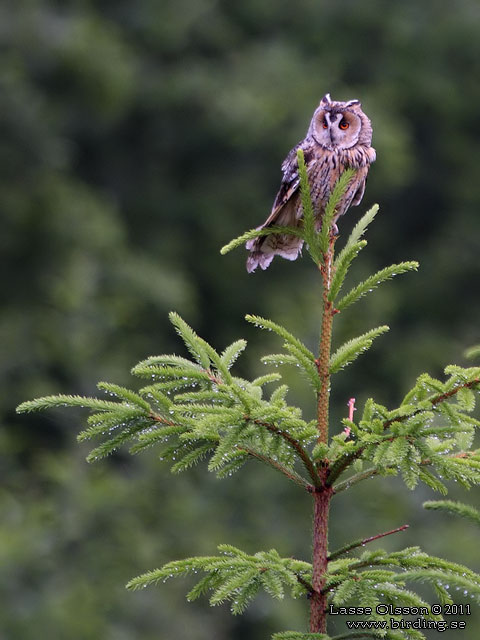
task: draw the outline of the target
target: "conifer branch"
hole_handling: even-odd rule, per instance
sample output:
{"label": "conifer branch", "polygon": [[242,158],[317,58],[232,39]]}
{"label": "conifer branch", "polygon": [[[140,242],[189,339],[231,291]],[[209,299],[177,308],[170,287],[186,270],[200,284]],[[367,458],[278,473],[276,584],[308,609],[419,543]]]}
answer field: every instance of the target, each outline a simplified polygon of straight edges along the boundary
{"label": "conifer branch", "polygon": [[352,262],[358,255],[361,250],[367,245],[367,241],[363,240],[351,245],[347,244],[339,253],[334,262],[334,272],[331,286],[329,294],[329,299],[333,302],[336,298],[344,281],[348,271]]}
{"label": "conifer branch", "polygon": [[[360,447],[357,451],[346,454],[337,460],[331,468],[327,481],[328,487],[357,459],[361,457],[366,447]],[[376,468],[371,468],[353,475],[345,480],[333,486],[334,494],[342,492],[357,483],[381,473],[380,469]],[[469,458],[474,455],[474,452],[460,452],[443,456],[444,459],[453,459],[464,460]],[[429,466],[435,463],[432,459],[424,458],[418,462],[419,466]],[[386,473],[390,470],[395,472],[395,466],[387,467],[381,471]],[[436,480],[435,490],[441,490],[441,485],[440,481]]]}
{"label": "conifer branch", "polygon": [[379,470],[376,468],[371,468],[364,471],[358,473],[351,476],[345,480],[333,486],[334,494],[337,494],[349,488],[355,484],[369,478],[379,474]]}
{"label": "conifer branch", "polygon": [[362,237],[365,233],[368,227],[378,213],[379,209],[379,204],[374,204],[360,219],[355,225],[351,233],[345,246],[347,248],[355,244],[360,241]]}
{"label": "conifer branch", "polygon": [[261,420],[252,418],[248,415],[244,415],[244,420],[249,421],[259,426],[261,426],[284,439],[289,445],[295,451],[302,462],[316,488],[320,488],[320,483],[318,474],[314,464],[308,453],[292,435],[286,431],[281,429],[275,425]]}
{"label": "conifer branch", "polygon": [[[302,342],[283,327],[272,321],[258,316],[247,314],[246,319],[247,321],[262,329],[273,331],[284,340],[283,346],[288,353],[283,358],[283,363],[293,364],[298,365],[305,374],[311,383],[314,390],[318,391],[318,379],[315,358],[313,354]],[[267,356],[265,362],[275,362],[271,357]]]}
{"label": "conifer branch", "polygon": [[311,595],[312,593],[313,595],[314,591],[313,585],[299,574],[298,573],[296,577],[299,584],[300,584],[306,589],[307,593]]}
{"label": "conifer branch", "polygon": [[379,271],[366,279],[355,287],[336,303],[336,307],[341,311],[355,302],[376,288],[382,283],[390,279],[399,274],[418,269],[418,262],[411,261],[398,264],[391,265]]}
{"label": "conifer branch", "polygon": [[[356,460],[360,458],[367,445],[360,447],[354,452],[347,452],[337,459],[334,464],[330,467],[328,476],[326,480],[327,486],[332,486],[336,479]],[[340,488],[340,491],[349,487],[347,486]],[[362,476],[358,481],[364,479]],[[344,482],[348,483],[349,479]],[[337,493],[338,489],[334,492]]]}
{"label": "conifer branch", "polygon": [[303,238],[304,234],[302,229],[298,227],[281,226],[273,225],[266,228],[258,229],[252,229],[234,239],[221,248],[220,253],[224,255],[236,248],[245,244],[246,241],[259,237],[277,234],[286,235],[290,235]]}
{"label": "conifer branch", "polygon": [[121,407],[120,403],[82,396],[76,395],[68,395],[60,394],[53,396],[46,396],[22,403],[16,408],[17,413],[31,412],[54,408],[73,407],[89,408],[93,410],[102,411],[113,411]]}
{"label": "conifer branch", "polygon": [[315,213],[311,197],[310,186],[304,156],[303,149],[297,149],[297,161],[300,180],[300,197],[302,206],[303,220],[303,226],[304,236],[308,250],[315,264],[319,262],[321,258],[321,252],[318,245],[318,236],[316,229]]}
{"label": "conifer branch", "polygon": [[[322,225],[318,235],[319,245],[324,257],[330,252],[336,239],[334,229],[336,229],[333,224],[339,203],[346,192],[357,171],[351,167],[344,170],[336,182],[324,210],[322,218]],[[333,250],[331,256],[333,260]],[[332,237],[334,240],[333,245],[332,243]]]}
{"label": "conifer branch", "polygon": [[148,415],[149,418],[155,422],[168,426],[181,426],[181,425],[163,417],[158,415],[151,412]]}
{"label": "conifer branch", "polygon": [[389,330],[388,326],[384,325],[371,330],[355,338],[349,340],[340,347],[337,350],[330,358],[329,371],[332,374],[337,372],[355,360],[362,353],[369,349],[374,339]]}
{"label": "conifer branch", "polygon": [[[459,452],[443,456],[447,459],[453,459],[464,460],[469,458],[475,455],[475,452],[472,451],[468,452]],[[421,460],[419,464],[426,466],[433,464],[434,461],[428,458],[426,458]]]}
{"label": "conifer branch", "polygon": [[480,356],[480,345],[474,345],[464,351],[464,357],[468,359],[473,359]]}
{"label": "conifer branch", "polygon": [[[349,451],[338,458],[332,466],[331,466],[327,480],[327,485],[331,486],[340,475],[356,460],[361,457],[368,445],[366,444],[353,451]],[[453,397],[464,389],[470,389],[480,384],[480,378],[475,378],[459,385],[447,391],[440,393],[433,397],[424,399],[433,408]],[[430,410],[430,408],[421,407],[412,411],[384,420],[381,427],[382,431],[386,431],[395,423],[402,423],[414,417]],[[351,483],[349,478],[344,483],[340,483],[337,487],[336,492],[346,489]],[[445,456],[447,458],[465,458],[466,454],[461,453]],[[425,458],[418,463],[424,465],[432,464],[431,459]],[[364,476],[360,473],[357,480],[355,476],[351,477],[358,481],[370,476],[370,474]]]}
{"label": "conifer branch", "polygon": [[[326,482],[328,486],[332,486],[336,479],[356,460],[361,457],[368,444],[359,448],[354,452],[349,452],[340,457],[332,466]],[[378,474],[380,474],[380,470],[372,468],[354,475],[338,484],[334,486],[334,493],[338,493],[363,480]],[[447,459],[464,459],[470,455],[463,452],[444,456]],[[419,461],[418,465],[427,466],[434,463],[431,459],[426,458]],[[388,472],[389,469],[394,470],[393,466],[383,468],[383,472]]]}
{"label": "conifer branch", "polygon": [[427,501],[423,503],[423,507],[430,510],[437,510],[444,511],[451,514],[460,516],[473,522],[478,525],[480,525],[480,511],[469,505],[449,500],[440,500],[438,501]]}
{"label": "conifer branch", "polygon": [[371,542],[386,536],[391,535],[405,530],[410,527],[407,523],[405,525],[383,533],[363,539],[358,540],[348,544],[341,548],[328,555],[328,560],[331,561],[345,554],[354,549],[365,545]]}
{"label": "conifer branch", "polygon": [[[480,384],[480,378],[476,378],[466,382],[436,396],[428,399],[432,407],[444,402],[455,395],[463,389],[470,389]],[[386,430],[395,422],[402,422],[428,410],[423,408],[418,408],[410,413],[397,417],[386,420],[383,425],[383,429]]]}
{"label": "conifer branch", "polygon": [[267,464],[280,472],[290,480],[310,492],[312,488],[310,484],[301,476],[292,470],[285,467],[276,460],[257,451],[245,445],[238,445],[238,449],[247,453],[251,456]]}

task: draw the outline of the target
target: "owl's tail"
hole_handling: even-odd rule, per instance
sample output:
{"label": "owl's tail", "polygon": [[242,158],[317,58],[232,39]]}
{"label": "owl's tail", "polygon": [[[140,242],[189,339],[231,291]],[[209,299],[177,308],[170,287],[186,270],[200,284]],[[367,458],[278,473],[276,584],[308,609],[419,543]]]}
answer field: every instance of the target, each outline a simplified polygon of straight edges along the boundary
{"label": "owl's tail", "polygon": [[253,272],[258,266],[263,270],[267,269],[276,255],[292,261],[298,257],[303,245],[303,240],[297,237],[288,235],[273,235],[257,238],[246,243],[246,248],[251,252],[248,257],[246,266],[249,273]]}
{"label": "owl's tail", "polygon": [[[303,245],[303,240],[294,235],[280,234],[270,234],[272,235],[258,237],[246,242],[246,249],[251,252],[247,259],[247,271],[251,274],[258,266],[263,270],[267,269],[276,255],[280,256],[288,260],[293,261],[298,257]],[[287,204],[274,210],[265,223],[257,229],[262,229],[273,225],[280,226],[297,226],[301,224],[300,217],[301,211],[299,211],[295,201],[290,200]]]}

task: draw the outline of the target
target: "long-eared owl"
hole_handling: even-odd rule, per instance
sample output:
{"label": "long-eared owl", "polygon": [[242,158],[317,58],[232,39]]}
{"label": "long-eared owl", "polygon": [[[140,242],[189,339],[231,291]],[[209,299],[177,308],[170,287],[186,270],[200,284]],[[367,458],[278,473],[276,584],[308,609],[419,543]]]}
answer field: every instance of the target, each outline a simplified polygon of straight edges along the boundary
{"label": "long-eared owl", "polygon": [[[352,205],[358,205],[362,199],[369,167],[376,157],[375,149],[371,146],[372,132],[371,122],[362,110],[359,100],[341,101],[333,101],[327,93],[322,99],[312,118],[306,137],[290,151],[282,165],[283,176],[280,189],[275,199],[270,215],[260,229],[271,226],[298,226],[302,224],[302,208],[300,198],[297,150],[303,149],[318,229],[320,225],[324,209],[336,182],[344,170],[349,167],[357,170],[337,208],[333,224]],[[247,260],[247,270],[252,273],[258,266],[266,270],[276,254],[288,260],[296,260],[303,244],[302,239],[292,235],[272,234],[267,236],[261,236],[247,242],[246,247],[250,253]]]}

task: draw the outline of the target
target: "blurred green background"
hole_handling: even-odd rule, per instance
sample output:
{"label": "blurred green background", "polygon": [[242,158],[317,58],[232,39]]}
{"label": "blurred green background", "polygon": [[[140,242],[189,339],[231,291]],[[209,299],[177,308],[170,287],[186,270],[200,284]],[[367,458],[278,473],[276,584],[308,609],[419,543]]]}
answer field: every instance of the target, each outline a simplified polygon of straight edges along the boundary
{"label": "blurred green background", "polygon": [[[254,376],[263,370],[257,359],[279,343],[244,322],[245,312],[266,315],[287,326],[313,347],[319,337],[319,281],[307,258],[292,264],[277,258],[267,272],[246,275],[242,250],[221,258],[218,250],[233,237],[264,221],[280,182],[280,164],[290,148],[304,136],[313,111],[326,91],[335,99],[359,98],[373,122],[378,161],[372,167],[363,204],[341,220],[341,243],[361,213],[378,201],[382,212],[368,234],[369,246],[357,262],[354,279],[397,260],[419,259],[421,270],[388,284],[338,319],[334,343],[385,322],[393,328],[365,357],[336,379],[332,394],[334,431],[352,395],[360,406],[367,396],[394,407],[422,370],[438,376],[447,363],[464,364],[462,350],[479,341],[480,135],[480,6],[477,0],[381,2],[282,0],[138,0],[5,0],[0,8],[0,194],[3,303],[0,318],[1,345],[0,634],[1,640],[46,638],[76,640],[264,639],[282,629],[305,629],[308,603],[258,599],[242,617],[232,618],[227,607],[209,608],[205,599],[190,605],[184,600],[188,579],[137,593],[124,591],[128,579],[177,557],[213,553],[218,543],[229,542],[252,552],[275,545],[282,554],[310,557],[310,500],[255,462],[227,481],[218,481],[201,468],[173,477],[152,452],[135,459],[125,453],[93,466],[84,462],[86,450],[75,442],[83,412],[15,416],[15,405],[26,399],[54,392],[94,394],[97,379],[132,385],[129,370],[139,359],[162,352],[184,353],[166,318],[173,308],[219,349],[240,336],[249,339],[249,349],[237,366],[240,375]],[[419,543],[426,550],[480,570],[479,537],[473,526],[421,510],[421,502],[435,495],[422,487],[412,494],[394,479],[372,481],[337,499],[331,527],[331,547],[409,523],[409,531],[381,541],[389,549]],[[300,382],[290,378],[291,401],[301,403],[307,416],[314,410]],[[454,638],[476,640],[480,621],[477,612]],[[453,496],[478,504],[478,491],[465,496],[453,487]]]}

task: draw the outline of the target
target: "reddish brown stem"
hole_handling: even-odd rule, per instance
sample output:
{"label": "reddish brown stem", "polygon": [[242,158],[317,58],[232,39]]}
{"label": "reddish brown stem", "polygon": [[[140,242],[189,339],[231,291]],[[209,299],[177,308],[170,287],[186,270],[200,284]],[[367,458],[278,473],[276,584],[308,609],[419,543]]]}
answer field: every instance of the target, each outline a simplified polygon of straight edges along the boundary
{"label": "reddish brown stem", "polygon": [[360,540],[354,542],[332,553],[328,556],[328,560],[330,561],[354,549],[376,540],[384,537],[390,535],[403,531],[409,528],[408,524],[404,525],[389,531],[382,533]]}
{"label": "reddish brown stem", "polygon": [[177,423],[174,422],[170,420],[168,420],[151,412],[148,416],[151,419],[156,422],[158,422],[165,425],[172,426],[177,426]]}
{"label": "reddish brown stem", "polygon": [[[317,415],[319,435],[319,442],[328,443],[328,424],[330,385],[330,374],[329,369],[331,345],[333,316],[333,304],[328,299],[328,292],[324,285],[323,299],[324,306],[323,311],[319,356],[316,362],[321,385],[317,397]],[[326,276],[324,276],[324,281],[326,280]]]}
{"label": "reddish brown stem", "polygon": [[389,531],[379,534],[370,537],[363,540],[362,539],[361,545],[364,545],[368,543],[381,538],[407,529],[410,525],[406,524],[399,527]]}
{"label": "reddish brown stem", "polygon": [[[313,567],[312,582],[313,590],[310,602],[310,633],[326,633],[327,625],[327,594],[325,590],[326,574],[328,566],[328,526],[330,501],[334,490],[326,484],[329,471],[328,459],[317,464],[320,483],[313,492],[314,502],[313,537]],[[329,295],[332,275],[335,235],[331,233],[328,251],[323,257],[323,261],[320,267],[323,283],[323,311],[320,342],[318,359],[316,361],[320,383],[320,387],[317,396],[317,416],[318,438],[319,443],[328,444],[329,410],[330,380],[330,359],[333,317],[335,313],[334,305],[329,299]]]}
{"label": "reddish brown stem", "polygon": [[336,313],[333,304],[329,299],[333,265],[334,247],[336,236],[331,233],[330,238],[329,249],[323,257],[323,261],[320,267],[323,283],[323,310],[320,343],[319,348],[319,355],[316,361],[320,383],[320,389],[317,395],[317,421],[319,433],[319,442],[328,443],[328,421],[330,386],[330,359],[333,317]]}
{"label": "reddish brown stem", "polygon": [[[328,523],[330,500],[333,492],[331,488],[324,488],[324,489],[313,493],[314,498],[313,547],[313,573],[312,584],[313,590],[310,603],[310,632],[315,633],[326,633],[327,621],[327,593],[325,590],[326,574],[328,566]],[[327,468],[325,467],[325,473],[320,473],[325,481]]]}

